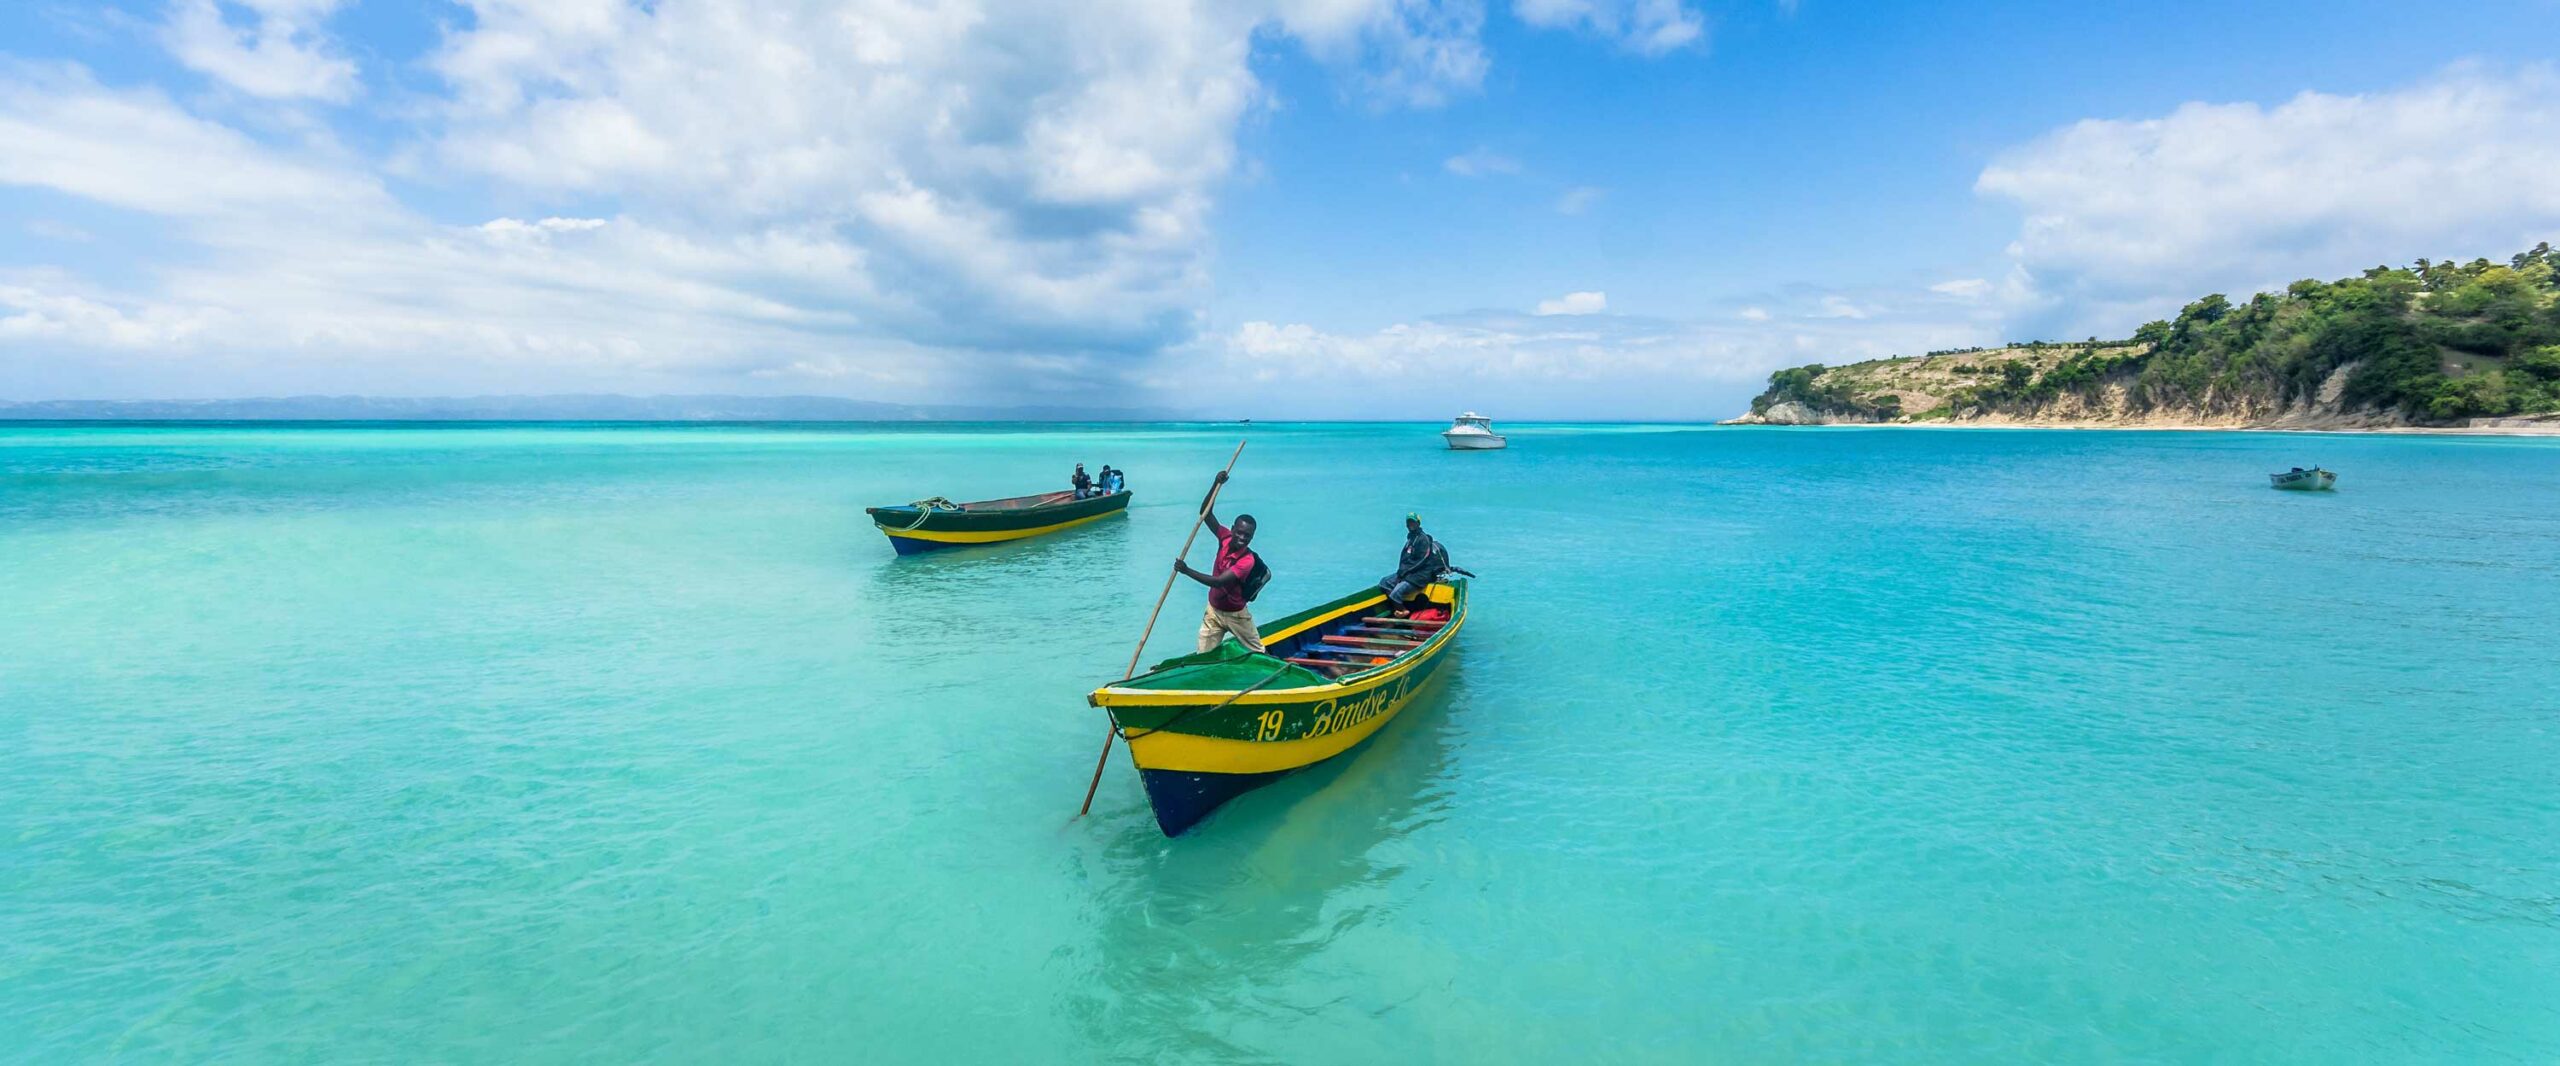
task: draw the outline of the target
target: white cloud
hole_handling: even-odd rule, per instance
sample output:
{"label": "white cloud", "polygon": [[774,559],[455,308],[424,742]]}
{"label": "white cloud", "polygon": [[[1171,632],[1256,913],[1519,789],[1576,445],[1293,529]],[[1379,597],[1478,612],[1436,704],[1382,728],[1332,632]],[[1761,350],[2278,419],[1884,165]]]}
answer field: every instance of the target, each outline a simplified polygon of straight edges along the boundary
{"label": "white cloud", "polygon": [[1480,146],[1465,153],[1450,157],[1442,165],[1450,173],[1464,177],[1480,177],[1515,174],[1521,170],[1521,164],[1515,159],[1495,152],[1488,148]]}
{"label": "white cloud", "polygon": [[[165,47],[184,65],[250,95],[270,99],[312,99],[341,103],[355,96],[357,69],[352,61],[332,51],[320,27],[343,0],[174,0],[161,35]],[[230,19],[231,8],[246,13],[248,26],[235,26]]]}
{"label": "white cloud", "polygon": [[1812,317],[1856,320],[1870,317],[1871,310],[1861,306],[1844,296],[1835,294],[1822,296],[1818,308],[1811,313]]}
{"label": "white cloud", "polygon": [[1569,317],[1489,311],[1437,316],[1366,331],[1330,331],[1302,323],[1247,322],[1235,330],[1204,336],[1178,363],[1182,377],[1152,383],[1172,387],[1205,369],[1280,388],[1257,392],[1273,415],[1414,417],[1435,414],[1432,397],[1447,396],[1452,383],[1465,383],[1469,401],[1514,417],[1724,417],[1736,414],[1772,369],[1812,362],[1839,363],[1997,340],[1997,309],[1956,305],[1918,290],[1858,293],[1866,319],[1823,318],[1804,312],[1822,301],[1807,293],[1787,296],[1792,313],[1778,316],[1757,305],[1711,319],[1673,321],[1595,311]]}
{"label": "white cloud", "polygon": [[1559,298],[1539,301],[1533,313],[1540,316],[1567,316],[1596,314],[1606,310],[1607,302],[1605,293],[1598,291],[1579,291],[1568,293]]}
{"label": "white cloud", "polygon": [[202,351],[245,352],[339,364],[430,359],[446,364],[564,368],[598,374],[744,372],[805,358],[868,352],[874,379],[911,383],[918,378],[913,345],[859,329],[870,308],[893,305],[873,285],[862,255],[823,226],[778,223],[703,236],[641,222],[575,218],[497,219],[478,226],[439,226],[401,207],[370,176],[265,146],[219,124],[190,116],[156,93],[107,90],[75,72],[54,70],[32,80],[0,79],[0,140],[17,149],[0,155],[0,183],[38,186],[167,220],[166,233],[200,250],[159,266],[145,292],[107,293],[55,273],[11,279],[0,303],[9,312],[0,339],[121,348],[164,347],[171,358]]}
{"label": "white cloud", "polygon": [[1992,284],[1985,279],[1975,278],[1949,280],[1928,286],[1930,291],[1963,299],[1975,299],[1989,294],[1992,290]]}
{"label": "white cloud", "polygon": [[[1386,104],[1429,103],[1474,88],[1483,73],[1478,0],[1109,0],[1098,5],[708,0],[470,0],[425,63],[445,92],[379,115],[403,143],[379,160],[331,146],[308,125],[233,126],[201,116],[159,88],[104,88],[75,65],[0,67],[0,180],[169,219],[120,292],[59,275],[11,278],[12,338],[133,338],[117,321],[195,324],[159,334],[174,352],[276,353],[276,360],[472,363],[593,373],[602,388],[628,373],[849,375],[946,391],[1109,386],[1115,367],[1191,338],[1207,288],[1208,225],[1214,194],[1237,168],[1236,130],[1252,108],[1272,102],[1252,66],[1256,44],[1295,40],[1353,91]],[[340,0],[177,0],[162,39],[182,61],[244,94],[279,100],[352,98],[356,71],[321,32]],[[438,225],[392,194],[391,176],[450,187],[484,179],[508,217]],[[544,207],[606,217],[538,219]]]}
{"label": "white cloud", "polygon": [[2158,119],[2081,121],[2001,155],[1978,176],[1977,192],[2016,203],[2026,218],[2011,253],[2052,307],[2050,325],[2065,332],[2118,329],[2211,290],[2240,292],[2425,256],[2501,254],[2560,232],[2560,77],[2546,66],[2508,70],[2463,66],[2404,89],[2357,96],[2306,92],[2280,105],[2189,103]]}
{"label": "white cloud", "polygon": [[1559,197],[1555,208],[1559,213],[1567,215],[1581,215],[1599,202],[1606,195],[1606,190],[1592,186],[1576,186],[1569,189]]}
{"label": "white cloud", "polygon": [[1490,63],[1480,41],[1483,18],[1482,0],[1279,0],[1276,15],[1282,28],[1299,38],[1318,59],[1354,72],[1360,89],[1378,102],[1435,108],[1457,94],[1477,90]]}
{"label": "white cloud", "polygon": [[51,218],[36,218],[28,221],[23,228],[32,236],[48,240],[75,243],[89,243],[96,239],[94,234],[75,226]]}
{"label": "white cloud", "polygon": [[203,330],[218,316],[216,312],[170,308],[127,309],[80,295],[43,291],[23,285],[0,284],[0,342],[36,340],[123,349],[145,349],[183,342]]}
{"label": "white cloud", "polygon": [[1704,17],[1678,0],[1514,0],[1513,11],[1523,22],[1535,27],[1577,29],[1616,41],[1623,48],[1643,55],[1658,56],[1703,40],[1706,28]]}
{"label": "white cloud", "polygon": [[237,217],[268,211],[297,211],[323,218],[389,208],[390,200],[376,180],[273,153],[235,130],[185,114],[163,95],[149,90],[121,91],[102,88],[77,67],[0,71],[0,145],[0,183],[45,187],[111,206],[162,215],[194,217]]}

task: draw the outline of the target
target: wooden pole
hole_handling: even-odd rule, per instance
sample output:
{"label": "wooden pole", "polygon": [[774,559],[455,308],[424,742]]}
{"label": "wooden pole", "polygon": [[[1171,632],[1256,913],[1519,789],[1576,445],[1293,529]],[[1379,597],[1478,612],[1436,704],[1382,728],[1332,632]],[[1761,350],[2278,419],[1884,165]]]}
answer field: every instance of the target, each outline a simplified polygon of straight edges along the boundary
{"label": "wooden pole", "polygon": [[[1123,681],[1134,676],[1143,651],[1179,573],[1175,570],[1169,572],[1164,588],[1155,604],[1141,637],[1124,672]],[[1087,814],[1098,790],[1099,781],[1107,765],[1107,758],[1118,732],[1115,724],[1107,727],[1105,742],[1085,798],[1076,817],[1081,818]],[[1222,483],[1214,483],[1186,537],[1184,545],[1178,557],[1185,558],[1214,505],[1216,497],[1223,487]],[[1222,473],[1230,474],[1245,444],[1241,439]]]}

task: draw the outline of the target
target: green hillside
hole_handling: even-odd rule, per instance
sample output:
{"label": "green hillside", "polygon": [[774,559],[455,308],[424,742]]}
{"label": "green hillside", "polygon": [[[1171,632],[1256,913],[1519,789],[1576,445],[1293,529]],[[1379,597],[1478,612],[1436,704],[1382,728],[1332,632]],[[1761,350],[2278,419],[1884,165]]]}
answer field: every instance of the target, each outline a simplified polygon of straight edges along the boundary
{"label": "green hillside", "polygon": [[2308,280],[2236,304],[2218,293],[2188,304],[2174,320],[2151,322],[2125,341],[2031,344],[1874,361],[1829,368],[1818,364],[1778,371],[1746,422],[1975,420],[2123,422],[2184,420],[2217,424],[2348,423],[2442,425],[2469,419],[2560,412],[2560,256],[2546,242],[2499,265],[2485,259],[2367,270],[2362,276],[2330,282]]}

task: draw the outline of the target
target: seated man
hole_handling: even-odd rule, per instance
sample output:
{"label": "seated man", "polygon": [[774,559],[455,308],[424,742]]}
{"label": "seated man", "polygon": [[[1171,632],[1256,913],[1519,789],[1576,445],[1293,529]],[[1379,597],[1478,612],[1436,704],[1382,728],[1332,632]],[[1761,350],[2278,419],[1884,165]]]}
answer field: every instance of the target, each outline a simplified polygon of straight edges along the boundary
{"label": "seated man", "polygon": [[1391,608],[1400,612],[1409,611],[1424,602],[1424,590],[1438,579],[1448,567],[1447,555],[1434,539],[1424,532],[1417,513],[1408,513],[1405,520],[1407,537],[1396,572],[1381,580],[1378,587],[1387,592]]}
{"label": "seated man", "polygon": [[1088,498],[1093,495],[1093,481],[1086,471],[1083,463],[1077,463],[1071,478],[1074,499],[1080,500]]}

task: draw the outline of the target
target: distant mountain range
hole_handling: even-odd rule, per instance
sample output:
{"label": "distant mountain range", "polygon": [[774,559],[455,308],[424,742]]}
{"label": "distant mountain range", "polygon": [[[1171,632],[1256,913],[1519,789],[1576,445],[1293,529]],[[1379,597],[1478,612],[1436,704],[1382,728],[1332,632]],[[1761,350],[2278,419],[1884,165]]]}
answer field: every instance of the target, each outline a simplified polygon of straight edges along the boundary
{"label": "distant mountain range", "polygon": [[203,400],[108,400],[0,401],[0,420],[564,421],[1177,421],[1183,414],[1159,409],[1037,406],[906,405],[817,396],[667,395],[566,394],[527,396],[425,397],[309,396]]}

